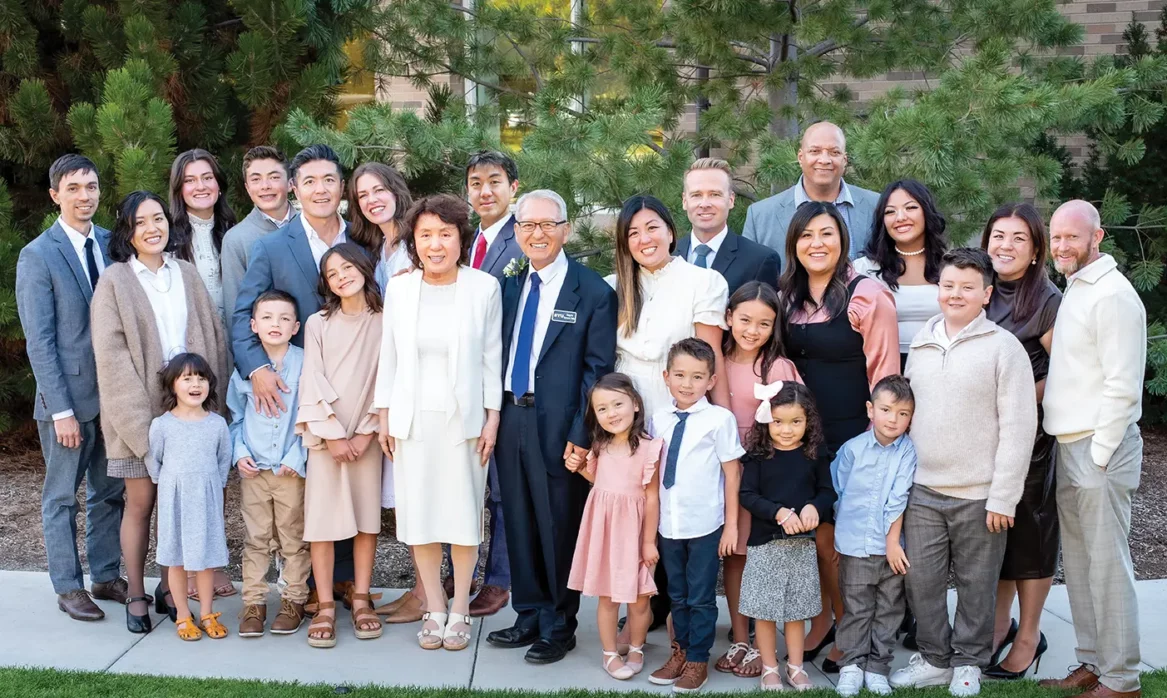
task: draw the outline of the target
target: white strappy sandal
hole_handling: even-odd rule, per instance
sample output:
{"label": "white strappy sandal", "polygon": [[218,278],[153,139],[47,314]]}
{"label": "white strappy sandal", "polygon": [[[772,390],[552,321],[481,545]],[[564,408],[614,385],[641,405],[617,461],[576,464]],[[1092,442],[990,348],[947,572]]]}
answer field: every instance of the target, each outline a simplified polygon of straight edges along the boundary
{"label": "white strappy sandal", "polygon": [[[470,616],[456,613],[448,613],[448,621],[444,629],[442,637],[442,646],[449,651],[459,651],[465,649],[470,644],[472,620]],[[451,627],[459,623],[466,624],[467,630],[451,631]]]}
{"label": "white strappy sandal", "polygon": [[604,658],[603,663],[603,667],[606,673],[613,678],[619,680],[627,680],[636,674],[625,664],[617,670],[611,670],[610,666],[615,660],[621,657],[617,652],[601,651]]}
{"label": "white strappy sandal", "polygon": [[[633,675],[639,674],[643,670],[644,662],[644,645],[638,646],[630,646],[625,658],[625,666],[632,669]],[[629,659],[634,653],[640,656],[640,662],[635,662],[629,661]]]}
{"label": "white strappy sandal", "polygon": [[[800,692],[803,691],[812,690],[814,686],[810,678],[801,665],[794,665],[787,662],[787,680],[793,689]],[[800,676],[803,677],[801,681],[796,681]]]}
{"label": "white strappy sandal", "polygon": [[[442,612],[426,612],[423,616],[422,621],[423,625],[421,630],[417,634],[418,642],[420,647],[427,650],[435,650],[443,648],[443,640],[447,618],[447,614]],[[428,621],[432,621],[438,626],[436,629],[426,628],[424,624]]]}
{"label": "white strappy sandal", "polygon": [[[767,666],[763,663],[763,671],[760,677],[760,689],[763,691],[784,691],[785,689],[778,666]],[[766,677],[773,674],[778,679],[777,683],[771,684],[766,684]]]}

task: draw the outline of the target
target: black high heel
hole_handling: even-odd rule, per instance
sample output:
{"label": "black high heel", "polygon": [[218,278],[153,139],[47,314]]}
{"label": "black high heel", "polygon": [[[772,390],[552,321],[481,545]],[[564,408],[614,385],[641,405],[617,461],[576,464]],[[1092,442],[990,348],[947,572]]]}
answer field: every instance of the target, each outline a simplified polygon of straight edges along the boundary
{"label": "black high heel", "polygon": [[[149,613],[149,604],[152,599],[148,596],[140,596],[136,597],[131,597],[126,600],[126,624],[129,632],[137,634],[145,634],[150,632],[153,628],[152,619]],[[146,614],[139,616],[132,613],[130,609],[130,604],[140,601],[147,603],[147,610]]]}
{"label": "black high heel", "polygon": [[1010,628],[1000,644],[996,648],[989,661],[989,667],[998,666],[1003,649],[1014,642],[1019,628],[1017,620],[1011,618]]}
{"label": "black high heel", "polygon": [[172,622],[177,622],[177,608],[166,601],[167,595],[171,595],[170,590],[163,590],[160,581],[155,590],[154,599],[155,607],[155,611],[160,614],[166,614]]}
{"label": "black high heel", "polygon": [[[804,651],[803,663],[811,662],[820,654],[822,650],[828,647],[834,643],[836,632],[836,628],[833,624],[817,647]],[[788,659],[788,655],[782,659],[785,661]]]}
{"label": "black high heel", "polygon": [[984,675],[991,678],[1003,680],[1018,680],[1024,678],[1028,672],[1030,668],[1034,668],[1035,674],[1040,668],[1040,660],[1042,656],[1048,649],[1048,645],[1047,640],[1043,633],[1039,633],[1039,642],[1035,651],[1034,657],[1029,666],[1023,670],[1018,672],[1009,671],[1002,668],[999,663],[995,663],[983,671]]}

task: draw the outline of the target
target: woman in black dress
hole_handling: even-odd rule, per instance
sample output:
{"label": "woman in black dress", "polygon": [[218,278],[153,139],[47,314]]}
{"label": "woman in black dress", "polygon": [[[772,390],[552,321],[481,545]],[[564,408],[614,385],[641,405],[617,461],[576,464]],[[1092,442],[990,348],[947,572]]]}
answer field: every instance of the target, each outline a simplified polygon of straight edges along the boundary
{"label": "woman in black dress", "polygon": [[[985,227],[981,243],[992,259],[996,277],[986,317],[1014,334],[1029,354],[1035,380],[1038,411],[1038,430],[1022,497],[1017,507],[1014,526],[1010,530],[998,588],[994,645],[996,649],[985,674],[995,678],[1020,679],[1048,646],[1039,628],[1041,613],[1056,570],[1059,544],[1059,528],[1055,495],[1054,438],[1042,431],[1042,402],[1054,324],[1062,294],[1047,276],[1048,244],[1042,218],[1031,204],[1006,204],[993,213]],[[1015,595],[1020,605],[1020,624],[1011,619],[1011,608]],[[998,663],[1002,649],[1011,643],[1008,655]]]}

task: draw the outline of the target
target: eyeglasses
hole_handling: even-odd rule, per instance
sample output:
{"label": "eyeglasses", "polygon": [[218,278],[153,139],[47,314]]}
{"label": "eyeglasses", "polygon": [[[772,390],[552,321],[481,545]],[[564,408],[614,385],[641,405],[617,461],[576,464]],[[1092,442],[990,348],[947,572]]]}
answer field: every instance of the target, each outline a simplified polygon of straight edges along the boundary
{"label": "eyeglasses", "polygon": [[517,222],[517,228],[522,232],[528,234],[533,233],[537,227],[546,233],[554,233],[559,226],[565,224],[566,220],[558,221],[527,221]]}

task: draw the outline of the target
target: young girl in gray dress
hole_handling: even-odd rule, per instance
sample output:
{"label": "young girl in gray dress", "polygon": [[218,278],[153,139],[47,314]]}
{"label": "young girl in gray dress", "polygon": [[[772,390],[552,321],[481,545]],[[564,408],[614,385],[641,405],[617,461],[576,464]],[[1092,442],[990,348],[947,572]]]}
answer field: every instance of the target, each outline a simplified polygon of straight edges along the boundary
{"label": "young girl in gray dress", "polygon": [[227,565],[223,493],[232,460],[232,446],[227,423],[220,415],[209,411],[217,407],[216,391],[217,379],[207,361],[199,354],[183,353],[173,358],[160,373],[164,393],[163,406],[167,411],[151,422],[146,467],[157,488],[158,526],[157,563],[168,568],[171,588],[184,588],[188,570],[196,572],[202,627],[194,623],[186,596],[182,594],[173,595],[177,612],[176,630],[180,638],[187,641],[200,640],[204,631],[213,639],[226,638],[227,630],[218,620],[220,613],[213,612],[214,570]]}

